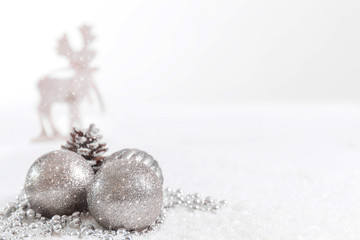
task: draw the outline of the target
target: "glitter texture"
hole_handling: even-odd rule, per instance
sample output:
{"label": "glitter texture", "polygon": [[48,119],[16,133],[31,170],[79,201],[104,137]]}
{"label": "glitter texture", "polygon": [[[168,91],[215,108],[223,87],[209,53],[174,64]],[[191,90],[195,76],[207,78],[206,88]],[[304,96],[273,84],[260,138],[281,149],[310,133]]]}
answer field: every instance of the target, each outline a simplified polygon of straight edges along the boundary
{"label": "glitter texture", "polygon": [[153,223],[161,213],[163,198],[162,182],[152,169],[145,164],[137,161],[131,158],[129,159],[117,158],[116,155],[111,155],[105,162],[103,166],[96,174],[93,183],[89,186],[88,195],[88,200],[89,210],[91,214],[100,225],[108,229],[117,229],[121,228],[138,230],[146,228]]}
{"label": "glitter texture", "polygon": [[43,155],[35,161],[29,170],[26,178],[24,191],[25,190],[29,203],[34,210],[46,217],[50,217],[54,215],[68,215],[76,211],[82,211],[87,207],[86,196],[86,187],[92,182],[94,175],[93,170],[82,156],[67,150],[56,150]]}

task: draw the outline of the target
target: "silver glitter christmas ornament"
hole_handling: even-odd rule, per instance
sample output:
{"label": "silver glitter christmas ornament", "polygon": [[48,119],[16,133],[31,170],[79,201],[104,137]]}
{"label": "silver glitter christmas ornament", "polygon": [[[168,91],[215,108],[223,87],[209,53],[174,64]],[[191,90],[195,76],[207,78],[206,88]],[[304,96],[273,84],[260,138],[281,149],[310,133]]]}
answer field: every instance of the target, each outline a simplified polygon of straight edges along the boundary
{"label": "silver glitter christmas ornament", "polygon": [[87,207],[86,194],[86,187],[90,184],[94,177],[94,173],[92,169],[83,157],[73,152],[65,150],[56,150],[43,155],[36,160],[30,168],[26,177],[25,185],[24,189],[30,205],[36,212],[41,214],[46,217],[50,217],[54,215],[68,215],[76,211],[82,211]]}
{"label": "silver glitter christmas ornament", "polygon": [[[163,200],[162,179],[158,175],[159,171],[154,171],[157,167],[151,167],[144,162],[138,160],[142,157],[150,156],[144,152],[137,150],[124,150],[113,154],[106,159],[104,164],[96,174],[94,180],[88,190],[88,204],[90,213],[99,224],[105,228],[115,230],[120,228],[140,230],[145,228],[152,224],[159,216],[161,212]],[[126,152],[130,154],[123,154]]]}

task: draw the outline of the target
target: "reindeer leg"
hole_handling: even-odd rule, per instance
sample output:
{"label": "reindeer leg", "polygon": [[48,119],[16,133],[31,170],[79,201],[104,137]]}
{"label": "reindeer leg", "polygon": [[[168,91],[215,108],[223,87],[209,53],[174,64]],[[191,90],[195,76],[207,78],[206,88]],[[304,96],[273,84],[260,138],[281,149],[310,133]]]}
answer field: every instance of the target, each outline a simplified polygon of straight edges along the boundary
{"label": "reindeer leg", "polygon": [[70,105],[70,128],[77,127],[81,127],[82,125],[81,123],[79,111],[78,104],[77,102],[71,102]]}
{"label": "reindeer leg", "polygon": [[39,105],[38,110],[39,119],[41,128],[41,131],[40,138],[44,138],[47,137],[47,136],[44,124],[44,115],[42,101]]}
{"label": "reindeer leg", "polygon": [[47,112],[46,113],[48,119],[53,132],[54,137],[60,136],[60,134],[55,126],[55,125],[52,118],[51,113],[51,108],[49,107]]}
{"label": "reindeer leg", "polygon": [[97,87],[94,82],[92,82],[92,86],[96,94],[99,101],[102,113],[105,113],[105,106],[101,95]]}

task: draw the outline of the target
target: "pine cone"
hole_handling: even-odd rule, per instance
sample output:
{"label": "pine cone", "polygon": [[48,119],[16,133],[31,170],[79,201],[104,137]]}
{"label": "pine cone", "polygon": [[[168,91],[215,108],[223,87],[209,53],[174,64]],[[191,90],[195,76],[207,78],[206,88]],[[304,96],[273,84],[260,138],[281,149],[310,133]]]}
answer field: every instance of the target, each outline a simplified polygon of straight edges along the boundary
{"label": "pine cone", "polygon": [[89,163],[92,168],[96,173],[101,166],[103,162],[105,157],[103,155],[108,149],[106,147],[106,143],[101,141],[103,136],[99,133],[99,129],[96,128],[94,124],[91,124],[88,129],[83,129],[73,128],[73,130],[70,134],[71,138],[67,142],[62,148],[68,150],[75,152],[83,156]]}

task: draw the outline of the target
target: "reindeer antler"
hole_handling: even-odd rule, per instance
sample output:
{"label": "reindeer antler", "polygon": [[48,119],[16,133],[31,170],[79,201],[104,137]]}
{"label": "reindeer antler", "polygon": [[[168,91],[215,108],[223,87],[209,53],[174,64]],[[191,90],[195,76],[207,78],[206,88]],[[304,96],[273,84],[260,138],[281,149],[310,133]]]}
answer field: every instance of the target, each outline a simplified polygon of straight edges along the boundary
{"label": "reindeer antler", "polygon": [[95,56],[96,52],[90,49],[89,48],[90,43],[94,41],[95,37],[91,32],[91,27],[86,25],[82,25],[79,29],[83,39],[83,48],[79,51],[74,51],[71,47],[68,40],[66,35],[62,35],[64,36],[58,41],[58,45],[57,49],[59,54],[64,56],[67,57],[70,62],[70,67],[74,69],[76,70],[74,71],[83,70],[88,70],[88,65],[92,60]]}
{"label": "reindeer antler", "polygon": [[83,39],[83,41],[84,45],[83,50],[87,50],[90,43],[94,41],[95,39],[95,35],[92,35],[91,31],[92,27],[85,25],[84,25],[80,27],[80,31],[82,35]]}
{"label": "reindeer antler", "polygon": [[58,45],[57,49],[59,54],[62,55],[69,57],[73,52],[73,50],[71,48],[68,40],[66,34],[64,34],[62,38],[58,40]]}

